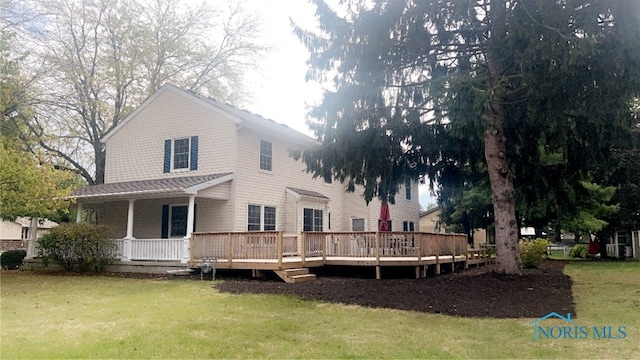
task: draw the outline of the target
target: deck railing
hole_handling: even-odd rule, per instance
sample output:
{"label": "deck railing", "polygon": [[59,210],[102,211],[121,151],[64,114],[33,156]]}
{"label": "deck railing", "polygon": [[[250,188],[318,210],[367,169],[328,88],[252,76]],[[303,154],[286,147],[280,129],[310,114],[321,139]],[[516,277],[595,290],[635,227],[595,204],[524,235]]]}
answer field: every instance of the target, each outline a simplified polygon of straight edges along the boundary
{"label": "deck railing", "polygon": [[407,232],[303,232],[300,237],[275,231],[271,232],[245,232],[193,233],[190,245],[190,262],[195,263],[205,258],[225,259],[228,261],[256,259],[281,261],[288,256],[300,256],[303,262],[315,258],[339,257],[358,258],[403,257],[452,256],[467,255],[467,242],[464,234],[446,234]]}

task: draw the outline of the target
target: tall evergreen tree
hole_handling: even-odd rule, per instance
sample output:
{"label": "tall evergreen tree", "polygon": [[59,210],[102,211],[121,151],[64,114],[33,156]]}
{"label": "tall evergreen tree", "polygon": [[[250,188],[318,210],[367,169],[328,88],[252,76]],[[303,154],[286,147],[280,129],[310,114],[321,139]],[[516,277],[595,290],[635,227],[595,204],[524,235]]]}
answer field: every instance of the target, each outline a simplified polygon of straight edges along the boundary
{"label": "tall evergreen tree", "polygon": [[541,188],[563,194],[563,180],[543,175],[556,167],[561,176],[574,170],[577,180],[589,180],[588,164],[605,156],[602,151],[609,142],[600,130],[621,128],[631,99],[638,94],[639,3],[635,2],[570,0],[558,1],[535,0],[425,1],[346,1],[334,10],[322,0],[315,0],[320,32],[295,29],[312,54],[309,76],[330,81],[331,89],[326,92],[323,101],[311,114],[317,121],[311,124],[323,147],[301,154],[309,170],[319,176],[332,175],[343,181],[364,186],[366,201],[376,197],[391,199],[405,179],[426,175],[431,181],[464,183],[464,174],[486,175],[491,188],[499,272],[519,274],[522,266],[518,250],[518,222],[516,211],[519,197],[524,202],[549,196],[538,192]]}

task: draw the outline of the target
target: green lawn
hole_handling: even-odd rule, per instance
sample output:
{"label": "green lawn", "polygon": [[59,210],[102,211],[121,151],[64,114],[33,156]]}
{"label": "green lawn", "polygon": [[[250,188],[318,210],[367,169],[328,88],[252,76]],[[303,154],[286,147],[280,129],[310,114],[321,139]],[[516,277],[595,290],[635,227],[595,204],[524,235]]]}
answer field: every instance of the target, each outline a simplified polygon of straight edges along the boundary
{"label": "green lawn", "polygon": [[3,271],[1,275],[1,359],[24,358],[581,358],[635,358],[640,352],[640,262],[602,262],[571,262],[565,270],[574,280],[574,290],[578,325],[625,325],[626,339],[543,339],[533,342],[532,319],[508,319],[464,318],[404,311],[367,308],[300,300],[295,298],[269,295],[230,295],[217,292],[210,281],[127,279],[109,277],[47,276],[29,272]]}

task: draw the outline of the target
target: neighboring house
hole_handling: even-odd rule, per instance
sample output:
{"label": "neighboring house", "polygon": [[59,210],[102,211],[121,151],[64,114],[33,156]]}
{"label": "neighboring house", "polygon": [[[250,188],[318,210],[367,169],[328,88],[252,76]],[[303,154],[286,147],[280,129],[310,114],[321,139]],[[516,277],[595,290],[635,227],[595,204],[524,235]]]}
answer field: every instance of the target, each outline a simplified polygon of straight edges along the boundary
{"label": "neighboring house", "polygon": [[[32,234],[31,219],[26,217],[19,217],[12,221],[4,220],[0,221],[0,242],[1,240],[0,250],[7,250],[19,248],[25,248],[26,240],[30,239]],[[57,226],[57,223],[46,219],[38,220],[35,236],[38,238],[47,233],[53,227]]]}
{"label": "neighboring house", "polygon": [[[14,221],[2,220],[0,223],[0,239],[6,239],[19,240],[29,239],[31,235],[31,219],[27,217],[17,217]],[[36,231],[36,239],[47,233],[52,228],[58,225],[58,224],[52,221],[44,219],[39,219]]]}
{"label": "neighboring house", "polygon": [[640,230],[620,230],[610,237],[607,246],[607,255],[611,257],[620,257],[640,259]]}
{"label": "neighboring house", "polygon": [[420,218],[419,222],[421,231],[439,233],[446,233],[446,226],[441,222],[440,217],[440,209],[437,207],[435,207],[425,211],[421,211],[419,216]]}
{"label": "neighboring house", "polygon": [[[436,207],[419,213],[420,218],[419,222],[420,226],[420,231],[428,232],[441,233],[447,233],[447,228],[446,224],[442,223],[440,216],[440,208]],[[475,229],[473,233],[474,247],[477,248],[482,244],[487,242],[487,233],[485,229]]]}
{"label": "neighboring house", "polygon": [[[326,182],[320,178],[313,179],[301,161],[295,161],[290,155],[290,150],[304,149],[317,144],[315,140],[286,126],[200,95],[169,85],[164,85],[102,139],[106,153],[105,183],[73,191],[79,209],[95,211],[97,223],[111,226],[119,239],[144,239],[189,238],[192,232],[282,231],[286,234],[298,234],[303,231],[374,231],[378,229],[379,201],[373,201],[367,206],[359,189],[354,193],[345,192],[346,186],[338,182]],[[419,231],[419,199],[417,182],[402,188],[390,210],[392,231]]]}

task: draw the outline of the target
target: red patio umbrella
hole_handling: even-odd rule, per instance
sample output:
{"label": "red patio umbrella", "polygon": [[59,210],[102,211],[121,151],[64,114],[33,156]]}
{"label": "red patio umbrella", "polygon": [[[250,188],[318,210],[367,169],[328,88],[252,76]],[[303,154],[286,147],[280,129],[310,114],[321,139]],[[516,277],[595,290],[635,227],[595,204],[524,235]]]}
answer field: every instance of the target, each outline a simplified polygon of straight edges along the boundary
{"label": "red patio umbrella", "polygon": [[381,206],[379,220],[379,231],[389,231],[389,225],[388,223],[391,218],[389,208],[387,201],[382,201]]}

